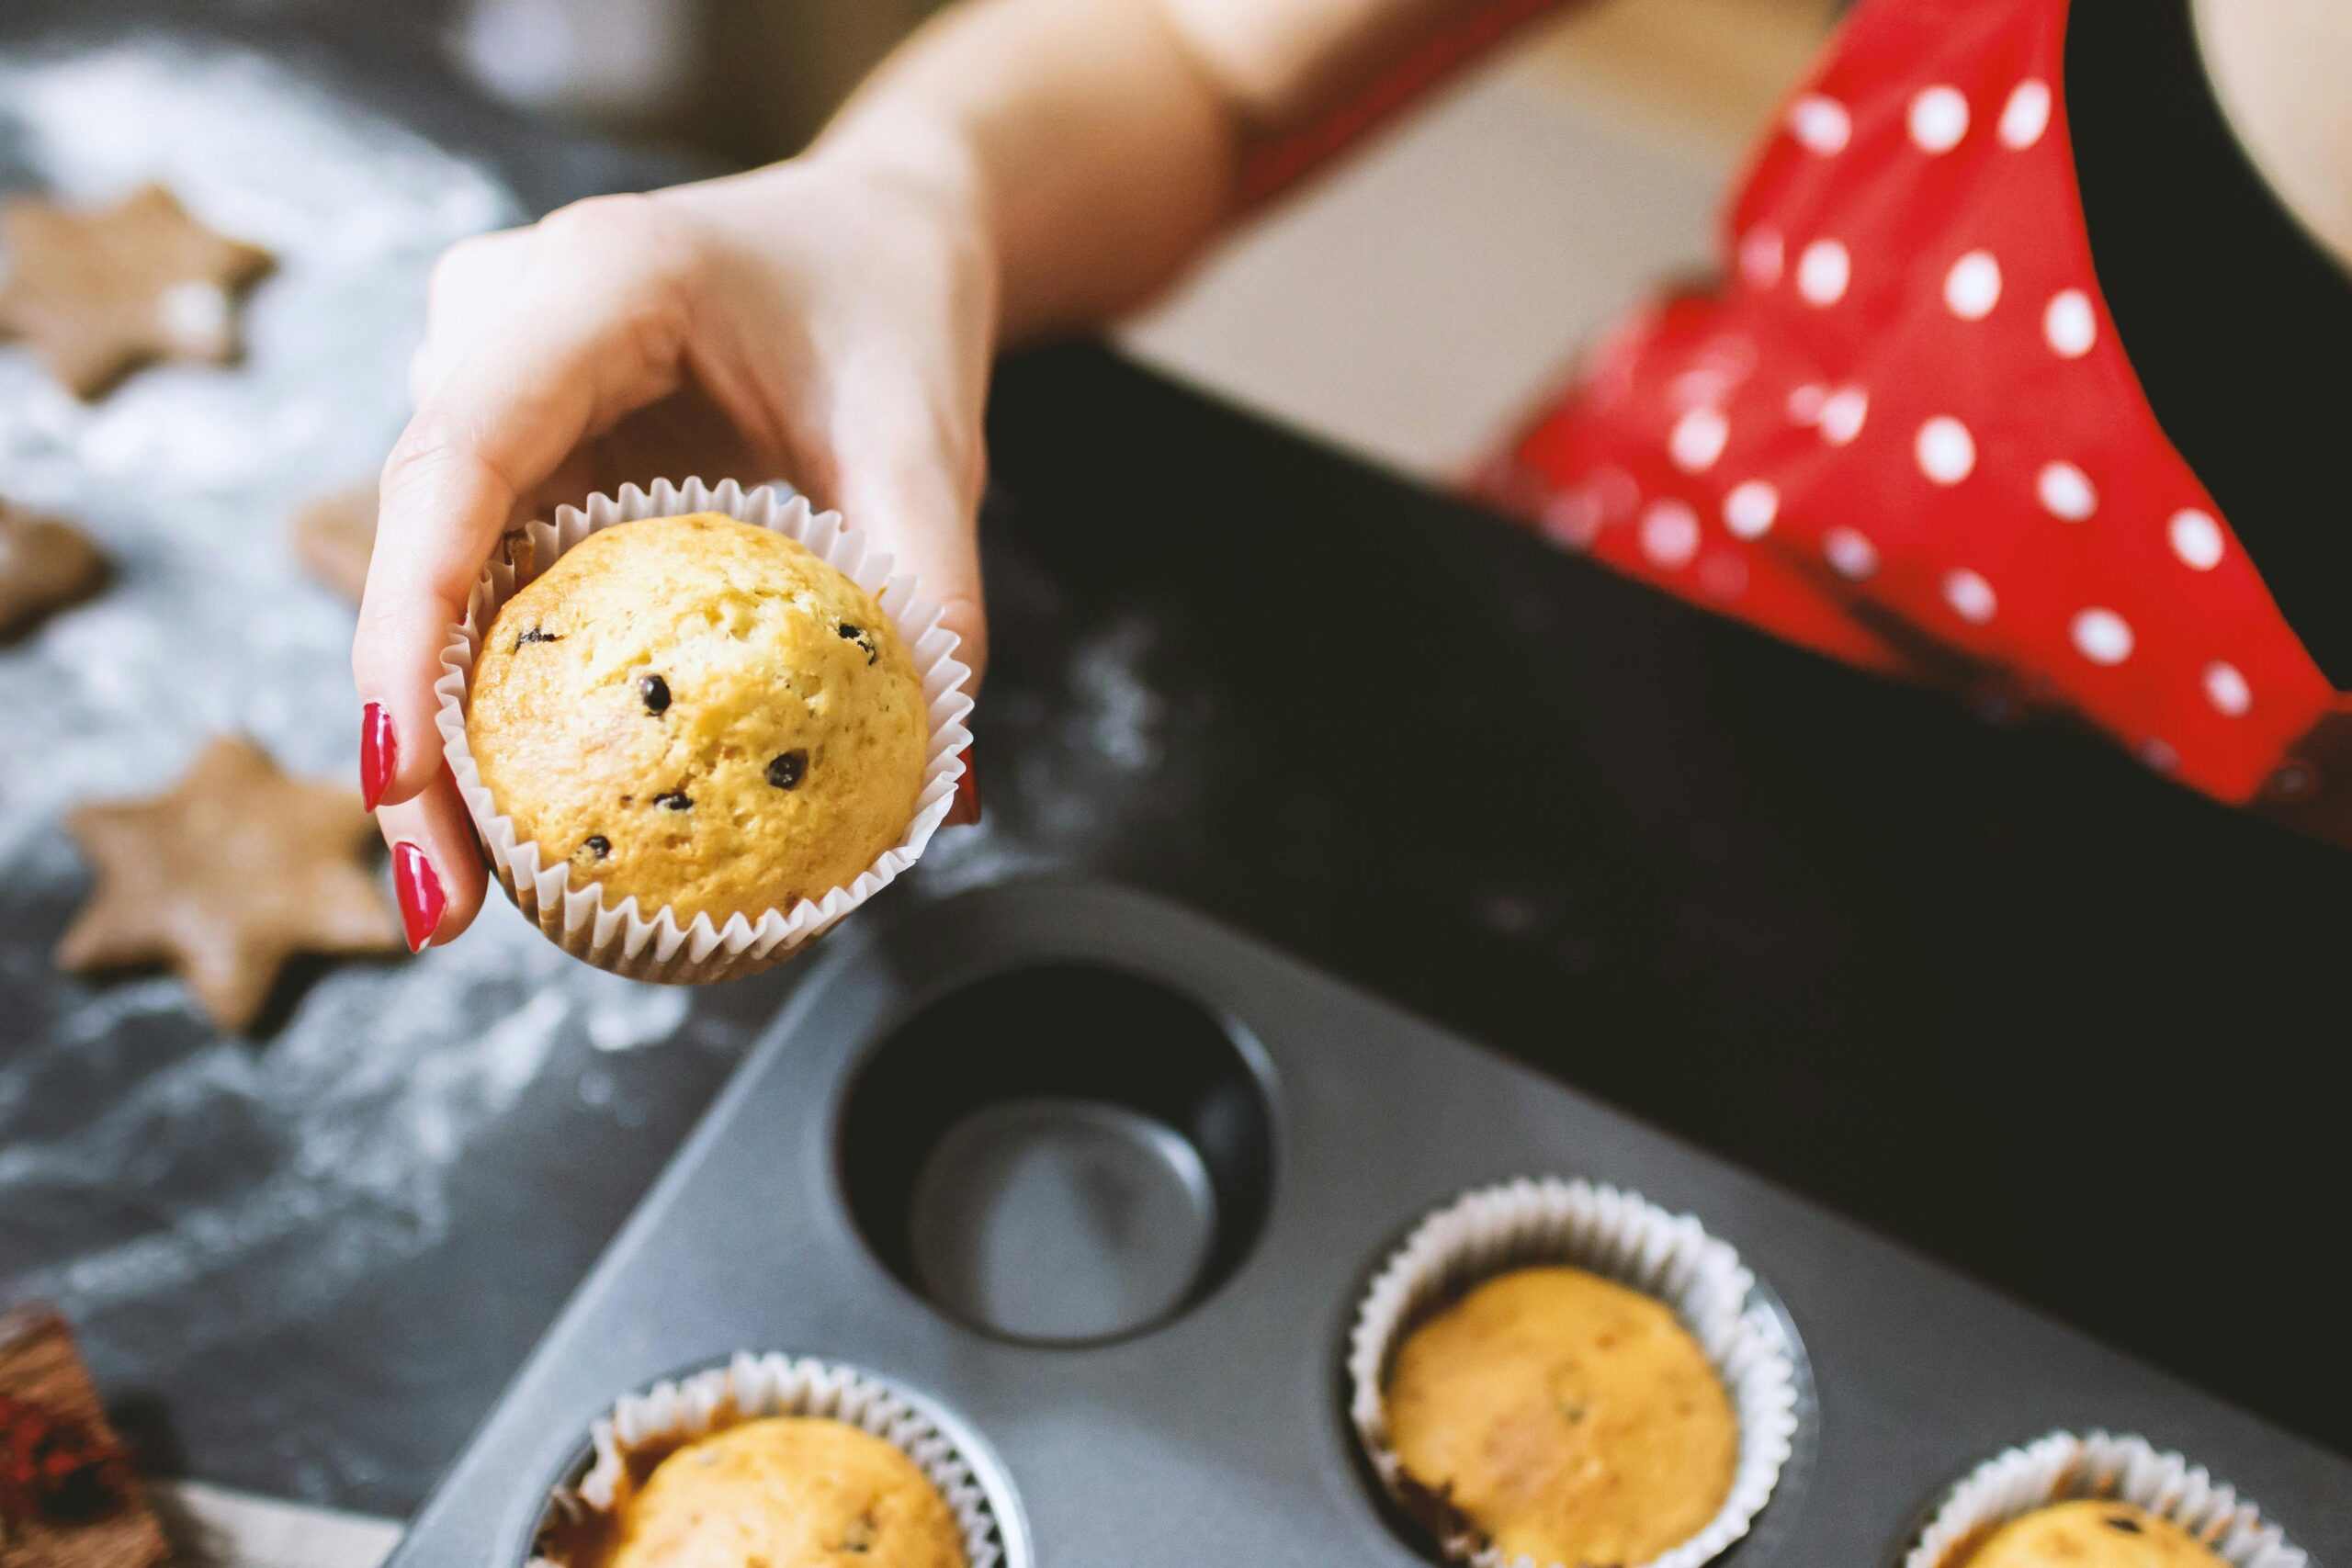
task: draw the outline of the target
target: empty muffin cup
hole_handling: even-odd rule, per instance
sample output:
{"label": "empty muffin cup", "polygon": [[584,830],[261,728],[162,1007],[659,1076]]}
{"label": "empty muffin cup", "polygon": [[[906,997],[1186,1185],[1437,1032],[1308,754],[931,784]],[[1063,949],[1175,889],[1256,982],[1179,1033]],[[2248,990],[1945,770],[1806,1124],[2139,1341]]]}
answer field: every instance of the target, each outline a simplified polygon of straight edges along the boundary
{"label": "empty muffin cup", "polygon": [[[834,513],[813,513],[805,499],[768,485],[746,491],[731,479],[714,487],[692,479],[597,496],[509,536],[506,548],[486,567],[444,652],[436,718],[448,765],[503,887],[550,940],[582,960],[632,978],[696,984],[750,975],[792,955],[885,886],[919,858],[949,810],[966,763],[970,670],[955,656],[958,641],[910,576],[891,576],[891,558]],[[684,919],[667,905],[645,910],[635,895],[612,902],[603,883],[526,839],[486,786],[467,736],[470,682],[486,637],[502,606],[584,538],[615,524],[704,512],[719,513],[792,538],[876,596],[911,655],[924,705],[925,762],[911,818],[898,841],[847,884],[793,900],[787,906],[730,914],[721,923],[702,910]]]}
{"label": "empty muffin cup", "polygon": [[599,1541],[599,1523],[611,1519],[662,1460],[687,1444],[768,1416],[805,1416],[834,1420],[881,1439],[908,1457],[945,1503],[954,1518],[967,1568],[1028,1568],[1026,1537],[1009,1489],[977,1442],[917,1394],[869,1371],[820,1359],[742,1352],[727,1363],[627,1395],[591,1427],[585,1467],[551,1489],[534,1537],[530,1568],[590,1568],[602,1558],[593,1550],[583,1561],[571,1543]]}
{"label": "empty muffin cup", "polygon": [[2280,1527],[2265,1519],[2258,1506],[2173,1451],[2160,1450],[2142,1437],[2057,1431],[1985,1461],[1955,1485],[1903,1558],[1903,1568],[1962,1568],[2002,1526],[2045,1507],[2079,1500],[2112,1501],[2131,1505],[2179,1528],[2234,1568],[2306,1568],[2307,1554],[2289,1542]]}
{"label": "empty muffin cup", "polygon": [[1426,1485],[1408,1472],[1391,1440],[1388,1393],[1399,1351],[1410,1336],[1487,1280],[1527,1269],[1566,1265],[1661,1303],[1697,1345],[1722,1384],[1738,1430],[1730,1483],[1711,1518],[1687,1538],[1631,1568],[1698,1568],[1745,1535],[1771,1495],[1792,1450],[1797,1429],[1797,1350],[1784,1322],[1731,1246],[1708,1235],[1692,1216],[1672,1214],[1635,1194],[1586,1181],[1543,1178],[1474,1190],[1424,1219],[1384,1264],[1363,1294],[1351,1334],[1347,1364],[1350,1423],[1380,1483],[1403,1511],[1422,1525],[1448,1557],[1476,1568],[1555,1568],[1532,1558],[1510,1558],[1455,1506],[1444,1488]]}

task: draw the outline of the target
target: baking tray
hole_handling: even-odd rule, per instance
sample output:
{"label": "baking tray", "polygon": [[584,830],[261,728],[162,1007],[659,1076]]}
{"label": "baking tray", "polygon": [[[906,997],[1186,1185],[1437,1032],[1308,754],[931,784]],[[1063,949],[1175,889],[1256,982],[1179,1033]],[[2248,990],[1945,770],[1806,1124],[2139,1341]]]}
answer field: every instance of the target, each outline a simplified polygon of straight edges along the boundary
{"label": "baking tray", "polygon": [[[1951,1483],[1996,1450],[2056,1428],[2131,1431],[2183,1452],[2253,1498],[2319,1563],[2352,1562],[2352,1465],[1631,1119],[1164,901],[1101,884],[1052,881],[992,886],[921,908],[873,912],[828,940],[775,1024],[575,1295],[413,1525],[392,1564],[522,1563],[548,1486],[579,1465],[586,1426],[624,1392],[747,1348],[844,1360],[911,1388],[968,1439],[999,1505],[1014,1565],[1415,1564],[1430,1559],[1379,1499],[1343,1419],[1343,1337],[1367,1276],[1419,1217],[1465,1189],[1523,1174],[1586,1175],[1695,1213],[1753,1267],[1803,1343],[1801,1433],[1772,1502],[1721,1564],[1890,1564]],[[2227,1247],[2188,1244],[2184,1267],[2226,1267]],[[1639,1038],[1590,1041],[1593,1053],[1645,1049]],[[2028,1158],[1987,1130],[1987,1159]]]}

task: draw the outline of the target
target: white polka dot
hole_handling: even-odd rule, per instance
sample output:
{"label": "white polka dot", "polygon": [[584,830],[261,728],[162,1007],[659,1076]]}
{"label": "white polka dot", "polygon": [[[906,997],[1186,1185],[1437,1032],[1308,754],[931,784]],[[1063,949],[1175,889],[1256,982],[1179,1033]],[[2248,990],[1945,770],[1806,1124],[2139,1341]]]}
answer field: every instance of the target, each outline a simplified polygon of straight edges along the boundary
{"label": "white polka dot", "polygon": [[2094,606],[2079,612],[2071,622],[2070,634],[2075,647],[2087,660],[2103,666],[2118,665],[2132,654],[2135,638],[2129,625],[2111,610]]}
{"label": "white polka dot", "polygon": [[1967,321],[1981,321],[1992,311],[1998,300],[2002,288],[2002,274],[1996,256],[1981,248],[1964,254],[1953,265],[1945,280],[1944,296],[1948,308],[1955,316]]}
{"label": "white polka dot", "polygon": [[1725,528],[1736,537],[1745,540],[1759,538],[1770,531],[1777,518],[1780,498],[1776,488],[1767,481],[1751,479],[1736,486],[1724,498],[1722,515]]}
{"label": "white polka dot", "polygon": [[1588,481],[1600,504],[1603,524],[1622,523],[1632,517],[1640,501],[1640,491],[1637,483],[1626,470],[1613,465],[1603,465],[1591,472]]}
{"label": "white polka dot", "polygon": [[1834,526],[1825,534],[1823,541],[1824,554],[1833,570],[1849,580],[1859,581],[1871,577],[1879,568],[1879,552],[1870,539],[1850,528]]}
{"label": "white polka dot", "polygon": [[2091,516],[2097,509],[2097,493],[2089,479],[2079,468],[2070,463],[2061,461],[2047,464],[2040,470],[2037,479],[2037,491],[2041,503],[2053,515],[2067,521],[2082,521]]}
{"label": "white polka dot", "polygon": [[2293,762],[2276,770],[2269,779],[2269,784],[2280,798],[2290,801],[2304,799],[2315,791],[2318,782],[2314,770],[2306,763]]}
{"label": "white polka dot", "polygon": [[2208,698],[2215,708],[2225,716],[2235,716],[2244,715],[2251,706],[2252,694],[2247,682],[2240,671],[2227,661],[2216,661],[2208,665],[2203,673],[2203,686]]}
{"label": "white polka dot", "polygon": [[1669,453],[1677,467],[1690,473],[1701,472],[1711,467],[1722,454],[1727,440],[1728,425],[1724,414],[1714,408],[1700,407],[1684,413],[1673,428],[1669,441]]}
{"label": "white polka dot", "polygon": [[1927,421],[1918,429],[1915,445],[1917,460],[1923,473],[1934,483],[1948,486],[1960,483],[1972,474],[1976,459],[1975,445],[1968,428],[1959,421],[1948,416],[1937,416]]}
{"label": "white polka dot", "polygon": [[1545,536],[1566,547],[1577,550],[1588,549],[1600,532],[1603,522],[1601,503],[1593,488],[1589,484],[1574,486],[1551,498],[1543,507],[1542,517]]}
{"label": "white polka dot", "polygon": [[1693,509],[1678,500],[1660,500],[1653,502],[1643,515],[1640,538],[1643,551],[1652,563],[1663,569],[1673,570],[1686,566],[1695,555],[1700,542],[1700,522]]}
{"label": "white polka dot", "polygon": [[1832,238],[1812,242],[1800,255],[1796,283],[1800,293],[1810,303],[1821,307],[1832,306],[1843,298],[1850,283],[1851,259],[1845,246]]}
{"label": "white polka dot", "polygon": [[1823,155],[1833,155],[1843,151],[1851,138],[1851,119],[1845,107],[1835,99],[1815,93],[1797,98],[1789,110],[1790,128],[1796,140],[1810,150]]}
{"label": "white polka dot", "polygon": [[1760,228],[1750,231],[1741,239],[1738,248],[1738,265],[1741,276],[1750,286],[1761,289],[1775,287],[1782,276],[1785,258],[1785,243],[1779,231],[1769,228]]}
{"label": "white polka dot", "polygon": [[2138,749],[2138,759],[2151,770],[2162,773],[2170,773],[2178,766],[2179,758],[2177,750],[2161,739],[2151,737],[2143,741]]}
{"label": "white polka dot", "polygon": [[1925,88],[1913,98],[1908,113],[1908,127],[1912,141],[1923,151],[1934,155],[1949,152],[1964,138],[1971,116],[1967,100],[1957,89],[1944,84]]}
{"label": "white polka dot", "polygon": [[1992,619],[1997,606],[1997,600],[1992,586],[1982,575],[1966,569],[1957,569],[1946,574],[1942,585],[1945,599],[1957,615],[1972,624],[1981,625]]}
{"label": "white polka dot", "polygon": [[2219,563],[2224,552],[2223,536],[2216,520],[2203,510],[2189,508],[2178,511],[2171,517],[2168,526],[2169,542],[2177,558],[2195,570],[2208,570]]}
{"label": "white polka dot", "polygon": [[1998,133],[2002,141],[2013,150],[2024,150],[2038,141],[2048,125],[2052,107],[2052,93],[2047,84],[2038,79],[2028,79],[2018,84],[2007,99],[1999,121]]}
{"label": "white polka dot", "polygon": [[1786,412],[1792,423],[1804,426],[1815,424],[1821,419],[1828,395],[1826,389],[1817,383],[1804,383],[1792,388],[1787,397]]}
{"label": "white polka dot", "polygon": [[2053,295],[2046,308],[2043,321],[2044,337],[2052,351],[2066,358],[2077,358],[2088,353],[2097,339],[2097,318],[2088,297],[2081,290],[2069,288]]}
{"label": "white polka dot", "polygon": [[1819,423],[1823,438],[1833,446],[1843,446],[1851,443],[1860,433],[1867,416],[1869,401],[1867,393],[1862,389],[1849,387],[1830,395],[1822,404]]}

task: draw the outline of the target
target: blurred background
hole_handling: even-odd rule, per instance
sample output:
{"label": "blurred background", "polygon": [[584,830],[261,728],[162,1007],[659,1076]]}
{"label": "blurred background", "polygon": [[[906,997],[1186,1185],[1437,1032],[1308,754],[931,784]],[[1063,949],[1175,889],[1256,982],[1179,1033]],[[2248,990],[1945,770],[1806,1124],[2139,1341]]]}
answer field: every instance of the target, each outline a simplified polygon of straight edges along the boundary
{"label": "blurred background", "polygon": [[[1152,363],[1393,466],[1429,477],[1451,477],[1614,314],[1665,276],[1703,265],[1715,205],[1748,140],[1814,53],[1838,0],[1593,0],[1536,23],[1324,177],[1274,209],[1172,299],[1126,330],[1125,345]],[[488,92],[526,111],[624,140],[666,142],[723,166],[765,162],[801,148],[867,70],[937,5],[921,0],[416,0],[439,48]]]}

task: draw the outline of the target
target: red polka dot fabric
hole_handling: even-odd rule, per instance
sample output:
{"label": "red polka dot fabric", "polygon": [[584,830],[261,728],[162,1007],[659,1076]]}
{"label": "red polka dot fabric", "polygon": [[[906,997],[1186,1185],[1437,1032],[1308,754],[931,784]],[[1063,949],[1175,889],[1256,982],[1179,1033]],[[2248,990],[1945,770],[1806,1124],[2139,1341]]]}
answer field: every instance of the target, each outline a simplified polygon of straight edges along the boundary
{"label": "red polka dot fabric", "polygon": [[1954,684],[1996,708],[2056,707],[2086,718],[2155,768],[2230,802],[2290,792],[2312,775],[2298,749],[2340,700],[2290,629],[2219,508],[2159,426],[2109,319],[2093,270],[2062,98],[2067,0],[1873,0],[1851,17],[1817,73],[1788,104],[1727,215],[1721,290],[1672,299],[1637,315],[1592,353],[1575,389],[1494,464],[1483,487],[1559,544],[1818,650],[1895,675]]}

